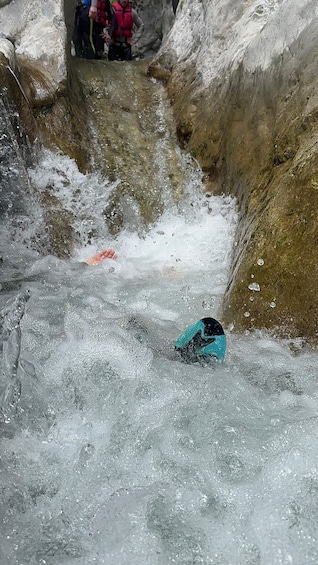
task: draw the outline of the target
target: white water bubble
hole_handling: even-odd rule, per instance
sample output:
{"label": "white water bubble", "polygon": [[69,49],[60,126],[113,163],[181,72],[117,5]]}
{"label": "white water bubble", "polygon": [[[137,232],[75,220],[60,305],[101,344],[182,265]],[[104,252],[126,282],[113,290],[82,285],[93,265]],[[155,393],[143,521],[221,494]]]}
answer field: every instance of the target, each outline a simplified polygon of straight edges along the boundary
{"label": "white water bubble", "polygon": [[261,289],[260,290],[260,285],[257,283],[250,283],[252,284],[248,285],[249,290],[254,291],[258,291],[258,293]]}
{"label": "white water bubble", "polygon": [[264,265],[264,260],[261,258],[257,260],[257,264],[260,266]]}
{"label": "white water bubble", "polygon": [[272,308],[275,308],[276,306],[276,304],[273,300],[270,304],[271,309]]}

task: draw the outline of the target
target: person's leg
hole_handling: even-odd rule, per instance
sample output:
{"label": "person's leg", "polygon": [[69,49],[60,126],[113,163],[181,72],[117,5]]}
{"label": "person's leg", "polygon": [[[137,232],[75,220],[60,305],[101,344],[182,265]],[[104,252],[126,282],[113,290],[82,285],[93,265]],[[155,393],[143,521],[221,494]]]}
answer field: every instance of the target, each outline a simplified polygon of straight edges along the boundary
{"label": "person's leg", "polygon": [[114,61],[119,60],[118,49],[118,48],[116,45],[112,44],[110,44],[108,48],[108,60],[110,61]]}
{"label": "person's leg", "polygon": [[93,24],[92,20],[88,17],[89,10],[89,6],[82,6],[81,9],[79,21],[79,25],[81,40],[83,47],[83,52],[82,57],[89,59],[95,59],[95,49],[92,35],[91,31],[91,27]]}
{"label": "person's leg", "polygon": [[87,59],[95,59],[95,48],[94,44],[91,40],[90,34],[84,33],[83,36],[84,49],[83,52],[83,57]]}
{"label": "person's leg", "polygon": [[82,43],[80,35],[79,37],[78,29],[74,30],[72,38],[72,39],[75,51],[76,58],[77,57],[82,58],[83,56],[83,48]]}
{"label": "person's leg", "polygon": [[103,30],[103,26],[98,22],[94,22],[93,31],[93,40],[95,48],[95,58],[97,59],[101,59],[104,53],[104,40],[102,36]]}
{"label": "person's leg", "polygon": [[128,61],[132,60],[132,52],[131,45],[127,44],[123,44],[122,49],[122,59],[120,59],[124,61]]}

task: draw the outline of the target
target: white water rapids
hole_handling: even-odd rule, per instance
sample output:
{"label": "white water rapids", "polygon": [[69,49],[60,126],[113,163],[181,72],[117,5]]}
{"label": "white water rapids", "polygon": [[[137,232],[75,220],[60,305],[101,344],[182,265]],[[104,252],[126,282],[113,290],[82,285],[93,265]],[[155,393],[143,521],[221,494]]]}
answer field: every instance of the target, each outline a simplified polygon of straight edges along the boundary
{"label": "white water rapids", "polygon": [[[169,359],[176,336],[187,326],[203,316],[219,317],[221,300],[226,286],[236,221],[235,202],[227,197],[204,197],[199,172],[185,159],[184,167],[189,169],[187,195],[179,207],[171,206],[147,234],[127,230],[113,241],[106,230],[98,197],[113,189],[95,175],[82,175],[70,159],[44,151],[38,166],[29,174],[39,190],[51,185],[69,210],[75,213],[79,243],[73,261],[39,256],[24,246],[37,222],[41,223],[40,212],[35,210],[33,223],[21,233],[16,229],[13,242],[1,237],[3,342],[2,377],[0,540],[0,565],[28,564],[81,565],[91,564],[122,565],[212,564],[217,565],[316,565],[318,561],[318,446],[317,442],[318,404],[317,354],[303,352],[301,341],[290,346],[265,334],[238,335],[226,327],[228,347],[225,363],[214,368],[189,365]],[[118,254],[118,261],[107,260],[96,268],[79,263],[102,247],[113,247]],[[136,223],[138,208],[126,209],[127,225]],[[88,242],[94,229],[92,244]]]}

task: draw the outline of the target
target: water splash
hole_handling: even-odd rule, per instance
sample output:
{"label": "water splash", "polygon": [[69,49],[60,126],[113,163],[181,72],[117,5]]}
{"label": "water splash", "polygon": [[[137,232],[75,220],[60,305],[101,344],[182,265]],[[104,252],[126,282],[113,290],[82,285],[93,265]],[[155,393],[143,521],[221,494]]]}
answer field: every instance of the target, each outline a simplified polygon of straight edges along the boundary
{"label": "water splash", "polygon": [[30,297],[30,293],[26,291],[17,296],[13,303],[0,312],[1,330],[0,337],[0,341],[2,353],[1,364],[1,388],[4,389],[0,401],[0,422],[9,423],[13,414],[17,411],[17,406],[20,400],[22,387],[19,368],[19,364],[21,348],[21,332],[20,323],[25,311],[25,306]]}

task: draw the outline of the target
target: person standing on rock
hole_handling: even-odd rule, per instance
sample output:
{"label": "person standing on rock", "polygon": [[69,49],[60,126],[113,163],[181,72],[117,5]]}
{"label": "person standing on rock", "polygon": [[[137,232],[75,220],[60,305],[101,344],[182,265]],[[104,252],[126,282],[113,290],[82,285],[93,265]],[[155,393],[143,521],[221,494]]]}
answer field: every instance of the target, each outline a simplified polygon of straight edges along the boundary
{"label": "person standing on rock", "polygon": [[[116,18],[116,25],[114,30],[110,30],[109,34],[105,34],[105,40],[108,44],[108,57],[109,61],[128,61],[132,60],[132,45],[138,42],[144,30],[144,23],[136,11],[128,0],[119,0],[111,5]],[[92,0],[93,4],[96,0]]]}
{"label": "person standing on rock", "polygon": [[75,10],[75,17],[74,28],[72,38],[76,56],[81,58],[94,59],[95,57],[95,46],[93,40],[93,28],[90,29],[90,20],[88,16],[90,5],[90,0],[79,0]]}
{"label": "person standing on rock", "polygon": [[98,48],[99,52],[104,53],[104,42],[109,43],[117,25],[117,20],[114,12],[111,6],[110,0],[90,0],[89,18],[94,22],[94,27],[96,31],[96,36],[98,36]]}
{"label": "person standing on rock", "polygon": [[94,59],[101,59],[104,52],[104,30],[108,25],[112,33],[112,24],[114,28],[116,24],[116,18],[114,13],[111,9],[110,0],[79,0],[76,8],[75,17],[75,22],[73,36],[73,40],[76,56],[81,58]]}

